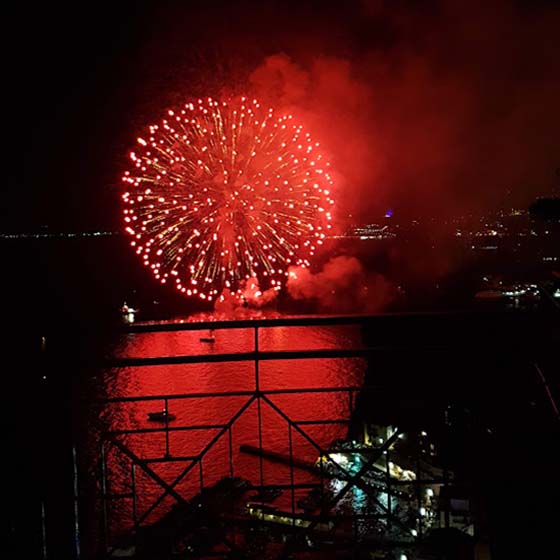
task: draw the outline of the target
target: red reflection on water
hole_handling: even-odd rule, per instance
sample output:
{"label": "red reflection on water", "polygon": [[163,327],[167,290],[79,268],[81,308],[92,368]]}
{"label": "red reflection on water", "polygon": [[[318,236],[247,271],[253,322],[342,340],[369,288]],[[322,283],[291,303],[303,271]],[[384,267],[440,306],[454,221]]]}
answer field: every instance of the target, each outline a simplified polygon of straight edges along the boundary
{"label": "red reflection on water", "polygon": [[[168,412],[176,417],[169,424],[170,428],[188,427],[192,429],[165,432],[165,424],[148,421],[148,413],[162,410],[165,405],[164,399],[114,403],[107,405],[103,415],[104,427],[115,430],[159,429],[152,433],[119,435],[119,440],[140,459],[155,459],[170,456],[184,459],[176,462],[149,463],[149,467],[171,485],[187,468],[189,473],[175,487],[187,500],[199,491],[201,482],[206,486],[230,474],[248,479],[254,484],[261,484],[260,458],[240,452],[240,445],[247,444],[265,448],[290,456],[290,435],[287,421],[338,420],[342,422],[323,425],[305,425],[291,429],[292,453],[295,458],[314,463],[319,453],[317,447],[325,448],[335,439],[346,437],[351,404],[349,392],[269,394],[265,391],[318,388],[361,387],[365,366],[362,359],[263,360],[258,365],[258,383],[265,396],[260,402],[261,427],[259,432],[259,406],[253,395],[257,381],[255,362],[235,362],[125,368],[108,372],[104,376],[104,393],[110,397],[171,396],[167,402]],[[200,341],[210,335],[205,331],[189,331],[128,334],[123,338],[114,357],[149,357],[252,352],[254,348],[254,329],[249,329],[213,330],[214,343]],[[356,348],[361,345],[358,327],[276,327],[260,329],[258,343],[261,351]],[[115,490],[130,485],[133,464],[124,454],[113,449],[108,465],[109,478]],[[144,473],[139,477],[136,467],[137,512],[140,516],[164,490]],[[267,484],[287,484],[291,481],[289,466],[263,460],[262,483]],[[131,501],[121,500],[113,504],[115,519],[132,518]],[[248,391],[247,395],[214,397],[176,398],[172,396]],[[308,482],[316,478],[311,472],[295,469],[295,483]],[[149,521],[162,514],[173,500],[166,499],[155,510]],[[290,499],[286,491],[276,504],[287,506]],[[204,454],[201,464],[185,459]],[[231,436],[226,426],[238,415],[231,428]]]}

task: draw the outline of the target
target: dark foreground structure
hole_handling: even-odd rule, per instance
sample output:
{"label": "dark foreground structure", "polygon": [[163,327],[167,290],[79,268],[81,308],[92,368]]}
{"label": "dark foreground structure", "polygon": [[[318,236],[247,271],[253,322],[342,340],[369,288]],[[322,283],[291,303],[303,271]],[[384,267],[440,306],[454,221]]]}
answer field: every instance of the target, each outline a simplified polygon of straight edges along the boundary
{"label": "dark foreground structure", "polygon": [[[33,367],[52,376],[57,367],[75,372],[72,384],[66,376],[36,399],[17,381],[12,381],[14,398],[8,408],[16,441],[8,456],[12,469],[9,480],[10,544],[36,558],[329,558],[462,559],[556,556],[559,548],[555,534],[558,525],[560,416],[558,411],[560,327],[558,310],[553,301],[539,310],[525,311],[302,318],[205,323],[132,324],[125,329],[137,332],[246,328],[254,332],[254,348],[246,353],[111,359],[104,367],[145,367],[180,364],[249,362],[254,366],[254,387],[246,391],[193,394],[155,394],[105,399],[102,404],[82,401],[84,375],[101,367],[99,355],[73,355],[67,346],[48,359],[43,352],[20,358],[20,372]],[[264,361],[357,358],[364,358],[367,368],[364,386],[268,391],[261,389],[259,369]],[[267,327],[310,327],[319,325],[359,325],[363,337],[360,347],[323,350],[261,351],[258,336]],[[124,403],[152,404],[163,412],[151,426],[107,431],[100,422],[94,450],[82,448],[91,426],[80,421],[82,407]],[[300,421],[291,417],[278,403],[277,397],[298,393],[341,393],[348,402],[348,417],[328,416]],[[203,426],[171,421],[184,404],[195,397],[199,401],[238,398],[239,408],[226,422]],[[250,407],[256,407],[258,419],[252,445],[240,450],[258,457],[260,464],[253,481],[237,477],[232,431]],[[263,436],[264,410],[273,411],[285,424],[290,444],[286,453],[273,449]],[[206,431],[209,442],[194,456],[178,456],[172,449],[176,433]],[[216,446],[224,445],[228,476],[210,484],[204,475],[208,457]],[[318,444],[309,428],[331,423],[346,424],[348,436],[325,447]],[[161,454],[147,457],[128,444],[131,438],[159,438]],[[262,464],[269,461],[284,465],[287,475],[283,483],[266,484]],[[304,461],[293,453],[292,438],[302,438],[317,451],[314,461]],[[200,481],[196,493],[181,491],[182,480],[194,472]],[[139,477],[147,477],[160,489],[156,495],[143,497]],[[161,464],[175,464],[178,475],[171,482],[158,474]],[[121,456],[119,473],[112,472],[110,454]],[[301,470],[310,473],[310,482],[297,483]],[[163,504],[165,512],[155,520],[150,515]],[[151,504],[140,511],[136,504],[149,498]],[[31,413],[18,414],[24,402]],[[116,523],[113,511],[121,512]]]}

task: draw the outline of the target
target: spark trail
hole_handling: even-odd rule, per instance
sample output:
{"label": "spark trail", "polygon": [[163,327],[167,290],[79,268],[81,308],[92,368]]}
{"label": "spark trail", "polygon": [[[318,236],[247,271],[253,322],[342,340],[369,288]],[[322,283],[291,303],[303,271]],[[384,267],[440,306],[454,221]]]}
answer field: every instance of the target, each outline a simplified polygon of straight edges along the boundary
{"label": "spark trail", "polygon": [[322,243],[331,224],[333,200],[330,193],[333,183],[329,173],[329,163],[321,153],[319,145],[290,114],[277,115],[273,109],[262,107],[257,100],[242,97],[228,101],[218,101],[211,98],[201,99],[178,110],[169,110],[165,119],[149,127],[145,135],[137,139],[138,148],[130,153],[132,167],[122,175],[128,190],[123,194],[125,230],[132,238],[131,245],[159,282],[171,284],[183,294],[211,301],[219,297],[224,289],[239,294],[251,278],[256,279],[262,290],[272,289],[279,290],[285,281],[290,266],[308,267],[318,245]]}

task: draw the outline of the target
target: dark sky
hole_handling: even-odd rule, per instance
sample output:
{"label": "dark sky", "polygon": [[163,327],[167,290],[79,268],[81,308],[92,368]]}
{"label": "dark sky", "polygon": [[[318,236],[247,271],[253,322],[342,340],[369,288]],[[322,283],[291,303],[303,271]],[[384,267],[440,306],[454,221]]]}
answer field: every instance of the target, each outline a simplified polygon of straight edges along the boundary
{"label": "dark sky", "polygon": [[120,177],[131,142],[144,125],[157,119],[165,109],[198,94],[253,93],[280,108],[293,110],[331,153],[344,209],[365,217],[387,206],[426,214],[450,213],[528,203],[536,196],[556,193],[560,182],[560,9],[557,3],[544,1],[493,2],[356,0],[345,2],[125,2],[76,4],[74,10],[46,3],[41,9],[23,4],[6,15],[4,86],[8,99],[4,106],[11,151],[5,161],[2,229],[30,229],[45,224],[54,229],[113,228],[118,224]]}

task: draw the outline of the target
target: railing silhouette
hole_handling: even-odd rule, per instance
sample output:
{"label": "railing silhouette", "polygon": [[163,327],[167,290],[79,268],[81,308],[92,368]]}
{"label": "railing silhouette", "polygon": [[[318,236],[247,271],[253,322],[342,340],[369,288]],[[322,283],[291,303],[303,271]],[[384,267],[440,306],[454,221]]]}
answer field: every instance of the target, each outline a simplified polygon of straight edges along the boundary
{"label": "railing silhouette", "polygon": [[[237,475],[232,430],[235,424],[254,405],[257,410],[257,445],[252,449],[259,462],[256,479],[250,481],[252,490],[259,491],[279,489],[289,492],[289,507],[282,513],[287,521],[278,530],[316,535],[330,520],[349,521],[351,529],[337,546],[356,547],[360,539],[358,528],[361,522],[374,522],[383,530],[375,534],[380,547],[392,547],[404,551],[422,537],[422,515],[418,513],[412,529],[395,512],[392,499],[398,487],[417,487],[413,492],[418,496],[417,512],[421,510],[420,490],[434,484],[448,486],[450,473],[445,469],[440,479],[418,470],[416,481],[395,481],[389,471],[391,448],[403,431],[397,429],[380,445],[367,447],[357,444],[338,449],[322,445],[309,431],[309,427],[333,424],[350,427],[357,395],[376,391],[376,387],[333,387],[263,390],[260,378],[260,364],[265,361],[287,360],[369,358],[374,354],[422,348],[436,351],[451,346],[464,349],[465,341],[447,329],[447,314],[412,315],[395,317],[318,317],[197,323],[161,323],[128,325],[127,332],[165,332],[187,330],[251,329],[253,333],[253,348],[251,352],[214,354],[111,359],[106,365],[112,367],[143,367],[184,364],[250,362],[254,368],[254,385],[250,390],[217,392],[148,395],[104,399],[103,406],[131,403],[159,403],[165,413],[161,426],[147,428],[141,427],[106,430],[100,433],[97,496],[100,528],[96,536],[98,544],[96,556],[110,558],[132,542],[158,508],[170,497],[179,505],[188,507],[193,497],[192,485],[188,496],[179,489],[181,482],[198,470],[198,494],[206,489],[204,462],[213,448],[225,440],[227,449],[225,469],[232,480]],[[360,325],[367,333],[364,346],[352,348],[276,351],[264,351],[259,348],[259,333],[269,327],[326,326],[332,325]],[[263,437],[263,413],[264,409],[274,412],[287,426],[289,448],[284,463],[289,469],[289,483],[266,484],[263,464],[273,456]],[[331,394],[347,401],[347,418],[324,417],[301,420],[292,417],[273,397],[291,395]],[[207,399],[241,399],[237,409],[227,421],[209,424],[170,424],[170,417],[183,403],[194,399],[203,406]],[[109,448],[117,451],[130,462],[130,491],[115,494],[110,492],[112,474],[106,457]],[[308,483],[297,483],[295,474],[303,464],[294,454],[293,439],[296,435],[309,444],[316,452],[315,479]],[[208,442],[198,453],[186,455],[175,454],[171,440],[173,435],[183,432],[202,432],[208,434]],[[111,538],[108,526],[110,505],[119,500],[131,502],[131,524],[115,539]],[[161,435],[163,451],[160,456],[144,457],[127,444],[127,437]],[[359,489],[375,507],[371,513],[334,511],[352,489]],[[159,494],[141,514],[137,511],[140,489],[136,481],[140,471],[160,489]],[[373,466],[381,460],[386,463],[386,477],[382,480],[387,498],[387,504],[380,503],[378,492],[363,479]],[[257,514],[252,516],[232,514],[223,522],[237,528],[267,522],[267,509],[255,507]],[[319,507],[309,513],[296,505],[296,490],[320,489]],[[338,452],[358,454],[365,458],[359,469],[351,469],[331,457]],[[179,473],[170,482],[156,472],[155,465],[171,463],[182,466]],[[224,534],[221,542],[227,550],[216,554],[226,556],[233,551],[239,553],[238,545]],[[329,476],[345,483],[334,492],[326,493],[324,482]],[[415,332],[418,319],[431,324],[431,336]],[[449,512],[443,510],[441,526],[449,527]],[[466,329],[472,329],[472,317],[466,314]],[[379,345],[367,344],[373,339],[379,340]],[[402,327],[399,337],[393,329]],[[80,493],[76,485],[76,503]],[[328,458],[329,473],[324,467]],[[481,343],[485,333],[479,333]]]}

